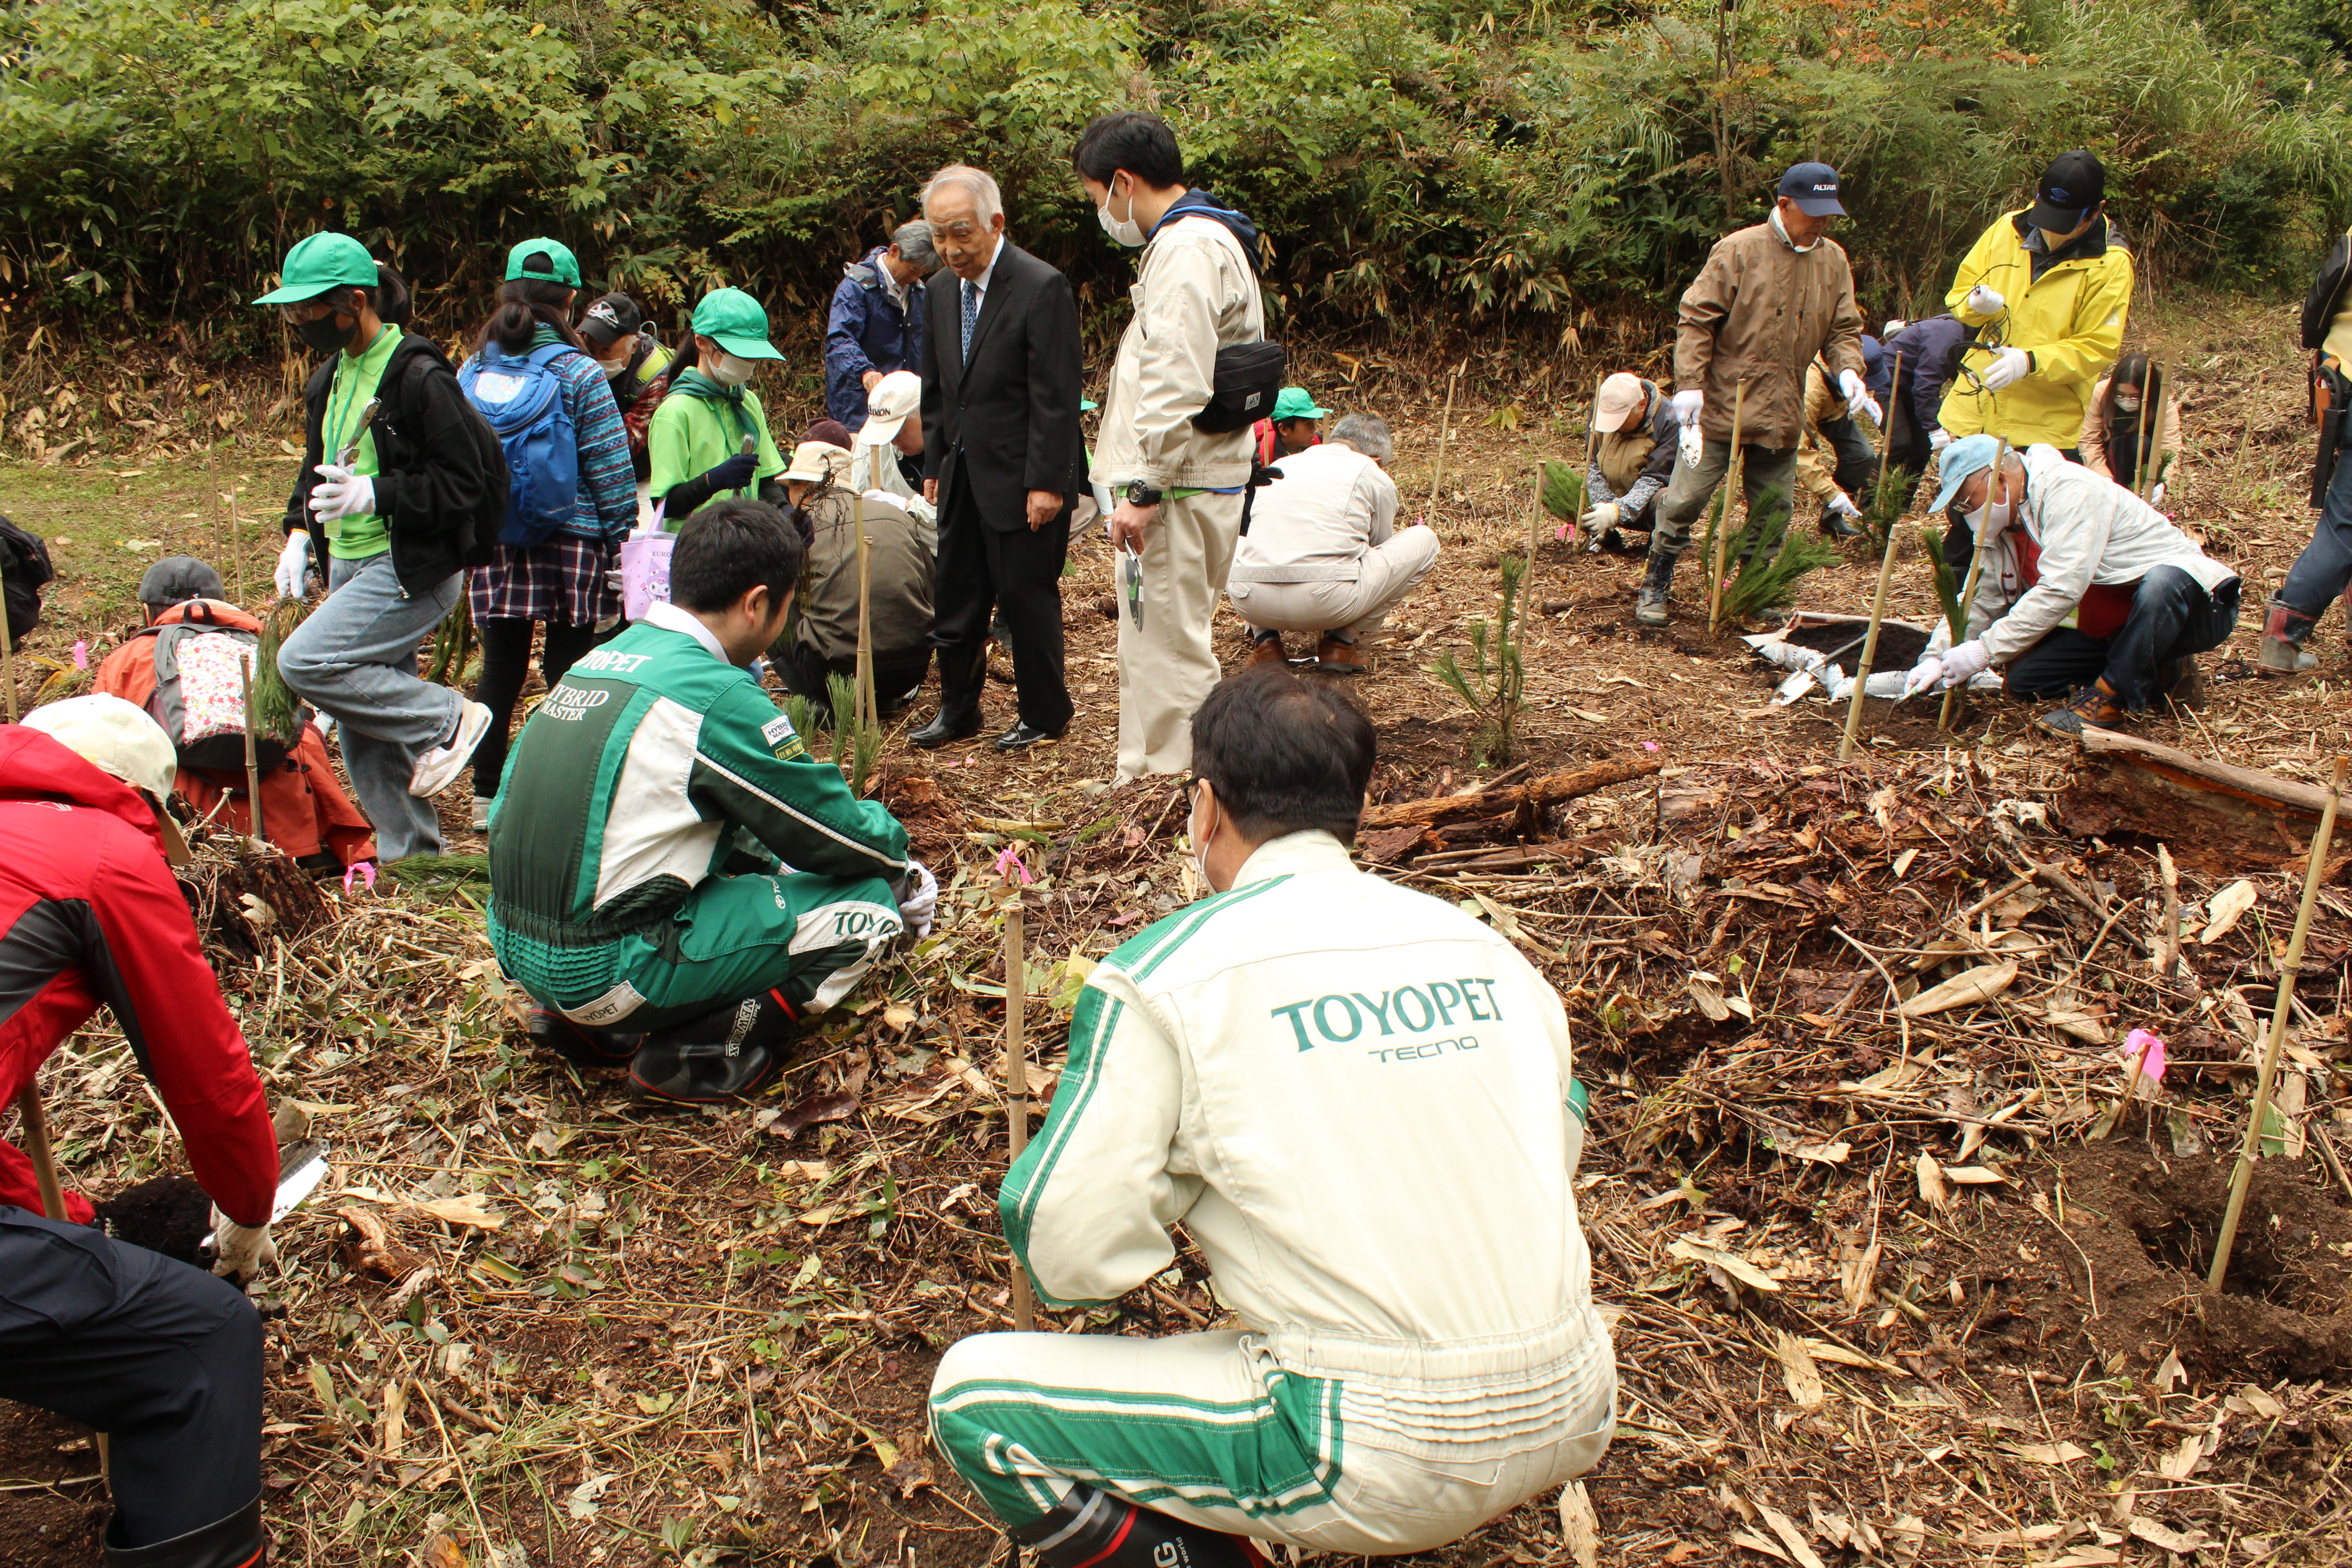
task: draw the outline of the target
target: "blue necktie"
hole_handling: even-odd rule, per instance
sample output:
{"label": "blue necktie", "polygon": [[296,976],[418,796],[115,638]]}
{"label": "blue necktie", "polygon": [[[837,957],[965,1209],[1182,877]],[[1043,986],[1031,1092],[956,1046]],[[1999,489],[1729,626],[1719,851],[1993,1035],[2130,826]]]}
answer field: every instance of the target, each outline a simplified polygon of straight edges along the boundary
{"label": "blue necktie", "polygon": [[978,285],[968,279],[962,282],[961,340],[961,354],[968,363],[980,301],[980,292]]}

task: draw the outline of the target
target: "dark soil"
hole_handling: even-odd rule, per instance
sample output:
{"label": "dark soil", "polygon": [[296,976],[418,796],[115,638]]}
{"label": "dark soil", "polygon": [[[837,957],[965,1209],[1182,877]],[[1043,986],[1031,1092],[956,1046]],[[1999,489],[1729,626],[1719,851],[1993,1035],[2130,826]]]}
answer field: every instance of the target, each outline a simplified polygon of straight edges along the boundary
{"label": "dark soil", "polygon": [[210,1234],[211,1201],[200,1185],[186,1176],[156,1177],[135,1184],[111,1198],[94,1205],[100,1227],[113,1239],[155,1251],[183,1263],[199,1267],[199,1250]]}
{"label": "dark soil", "polygon": [[95,1449],[87,1430],[44,1411],[13,1404],[0,1404],[0,1487],[6,1488],[7,1507],[0,1510],[0,1561],[14,1568],[86,1568],[100,1559],[100,1537],[110,1510]]}

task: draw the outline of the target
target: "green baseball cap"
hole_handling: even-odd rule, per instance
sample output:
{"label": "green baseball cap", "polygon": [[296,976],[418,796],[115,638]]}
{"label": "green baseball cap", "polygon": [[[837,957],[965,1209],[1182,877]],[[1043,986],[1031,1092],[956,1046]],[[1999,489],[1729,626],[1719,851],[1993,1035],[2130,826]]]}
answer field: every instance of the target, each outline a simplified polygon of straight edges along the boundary
{"label": "green baseball cap", "polygon": [[296,243],[285,257],[280,286],[252,301],[255,305],[279,305],[308,300],[336,288],[374,288],[379,281],[376,263],[362,242],[345,234],[320,231]]}
{"label": "green baseball cap", "polygon": [[[582,273],[573,252],[560,241],[545,237],[519,242],[509,251],[505,277],[507,280],[530,279],[554,282],[578,289],[583,284]],[[528,265],[528,258],[535,255],[545,255],[552,265],[534,269]]]}
{"label": "green baseball cap", "polygon": [[1330,411],[1316,405],[1305,388],[1291,386],[1280,390],[1270,416],[1276,422],[1302,418],[1318,419],[1327,416]]}
{"label": "green baseball cap", "polygon": [[751,295],[737,288],[721,288],[708,294],[693,311],[691,325],[695,333],[713,338],[726,352],[747,360],[781,360],[784,357],[768,342],[768,319],[762,307]]}

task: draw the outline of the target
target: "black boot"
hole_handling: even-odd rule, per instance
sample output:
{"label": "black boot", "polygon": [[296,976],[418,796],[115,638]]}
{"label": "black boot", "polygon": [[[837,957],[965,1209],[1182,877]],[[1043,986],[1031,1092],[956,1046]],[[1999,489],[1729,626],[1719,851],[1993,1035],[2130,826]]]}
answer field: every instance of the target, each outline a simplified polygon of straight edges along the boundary
{"label": "black boot", "polygon": [[748,1097],[764,1083],[782,1059],[795,1020],[793,1013],[769,993],[648,1036],[630,1066],[631,1087],[643,1097],[691,1104],[714,1103]]}
{"label": "black boot", "polygon": [[261,1568],[268,1559],[268,1539],[261,1521],[260,1499],[257,1498],[239,1510],[212,1523],[167,1541],[139,1547],[124,1547],[117,1544],[121,1521],[119,1513],[107,1528],[103,1540],[104,1568]]}
{"label": "black boot", "polygon": [[982,727],[981,698],[985,678],[985,643],[977,650],[964,654],[941,650],[938,658],[941,689],[941,707],[934,719],[908,736],[910,744],[922,749],[932,749],[978,734]]}
{"label": "black boot", "polygon": [[1648,558],[1643,582],[1638,595],[1634,616],[1637,622],[1644,626],[1662,627],[1669,624],[1668,592],[1676,560],[1675,554],[1661,550],[1654,542]]}
{"label": "black boot", "polygon": [[583,1027],[551,1009],[534,1006],[526,1027],[527,1036],[533,1042],[578,1065],[593,1068],[625,1067],[635,1055],[646,1038],[642,1033],[622,1033]]}
{"label": "black boot", "polygon": [[1267,1559],[1245,1538],[1224,1533],[1145,1509],[1078,1482],[1045,1518],[1011,1532],[1014,1541],[1028,1547],[1046,1568],[1264,1568]]}

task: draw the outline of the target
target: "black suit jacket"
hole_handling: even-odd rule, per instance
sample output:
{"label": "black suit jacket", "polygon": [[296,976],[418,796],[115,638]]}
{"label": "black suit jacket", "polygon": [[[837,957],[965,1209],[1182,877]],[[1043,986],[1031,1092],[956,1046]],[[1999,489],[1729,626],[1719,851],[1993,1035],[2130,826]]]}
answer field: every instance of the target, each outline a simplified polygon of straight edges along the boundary
{"label": "black suit jacket", "polygon": [[1080,489],[1083,444],[1079,416],[1082,367],[1078,313],[1071,286],[1058,270],[1007,240],[1000,252],[977,318],[968,366],[961,344],[962,280],[943,268],[926,284],[922,403],[926,478],[939,480],[940,518],[946,521],[966,489],[984,525],[1005,531],[1027,529],[1026,491],[1038,489],[1062,494],[1066,513]]}

